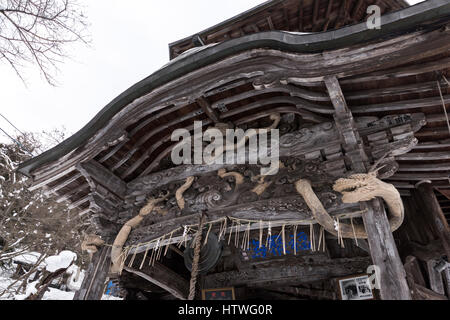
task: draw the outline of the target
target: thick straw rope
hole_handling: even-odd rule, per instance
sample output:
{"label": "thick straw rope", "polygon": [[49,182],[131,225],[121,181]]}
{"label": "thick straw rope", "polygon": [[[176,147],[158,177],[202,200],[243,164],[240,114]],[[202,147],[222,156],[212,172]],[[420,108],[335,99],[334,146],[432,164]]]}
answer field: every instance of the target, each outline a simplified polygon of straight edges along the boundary
{"label": "thick straw rope", "polygon": [[195,239],[194,257],[193,258],[191,274],[190,287],[189,293],[188,300],[194,300],[196,291],[196,285],[198,274],[198,267],[200,256],[201,247],[202,241],[202,231],[205,218],[206,217],[202,214]]}

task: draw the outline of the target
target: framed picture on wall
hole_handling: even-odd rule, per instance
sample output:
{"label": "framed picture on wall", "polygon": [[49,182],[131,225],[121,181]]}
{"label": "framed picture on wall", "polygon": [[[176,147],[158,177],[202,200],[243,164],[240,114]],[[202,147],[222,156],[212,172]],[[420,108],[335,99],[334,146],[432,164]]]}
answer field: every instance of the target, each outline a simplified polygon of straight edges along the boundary
{"label": "framed picture on wall", "polygon": [[368,274],[364,274],[360,275],[356,275],[338,279],[339,292],[341,300],[370,300],[374,299],[374,294],[371,287]]}
{"label": "framed picture on wall", "polygon": [[208,289],[203,289],[202,292],[202,300],[235,300],[235,292],[233,287],[228,288]]}

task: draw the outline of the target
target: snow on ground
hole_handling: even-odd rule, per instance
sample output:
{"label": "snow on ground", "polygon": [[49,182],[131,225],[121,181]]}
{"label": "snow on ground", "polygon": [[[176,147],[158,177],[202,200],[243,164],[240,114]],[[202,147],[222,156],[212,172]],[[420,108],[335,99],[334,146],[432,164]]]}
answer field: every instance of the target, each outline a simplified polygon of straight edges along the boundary
{"label": "snow on ground", "polygon": [[[80,289],[82,283],[86,272],[73,264],[69,267],[70,264],[77,259],[77,255],[73,252],[69,251],[63,251],[56,255],[48,257],[39,265],[39,269],[45,269],[50,272],[54,272],[60,269],[68,268],[66,272],[70,275],[67,284],[67,288],[71,291],[66,291],[53,288],[48,288],[43,297],[43,300],[72,300],[76,291]],[[25,294],[16,294],[15,292],[22,283],[22,281],[18,281],[9,289],[7,293],[0,297],[0,300],[24,300],[30,295],[36,292],[36,288],[35,288],[39,281],[28,283]],[[6,288],[16,281],[11,278],[17,266],[17,263],[12,263],[10,268],[7,270],[0,271],[0,296]],[[40,253],[34,252],[30,252],[28,253],[22,254],[14,258],[13,261],[32,265],[36,263],[41,255]],[[102,300],[124,300],[119,298],[108,295],[103,295]]]}
{"label": "snow on ground", "polygon": [[[48,288],[48,291],[44,295],[42,300],[73,300],[74,294],[75,296],[75,291],[65,291],[54,288]],[[19,294],[12,296],[8,296],[0,297],[0,300],[22,300],[26,298],[30,294],[35,293],[35,286],[37,282],[28,285],[26,294]],[[14,281],[13,279],[0,276],[0,294]],[[108,295],[103,295],[101,300],[123,300],[123,299]],[[14,291],[17,287],[17,285],[14,285]]]}
{"label": "snow on ground", "polygon": [[35,265],[41,255],[40,253],[34,252],[28,252],[14,257],[13,259],[15,262],[19,262],[21,263]]}

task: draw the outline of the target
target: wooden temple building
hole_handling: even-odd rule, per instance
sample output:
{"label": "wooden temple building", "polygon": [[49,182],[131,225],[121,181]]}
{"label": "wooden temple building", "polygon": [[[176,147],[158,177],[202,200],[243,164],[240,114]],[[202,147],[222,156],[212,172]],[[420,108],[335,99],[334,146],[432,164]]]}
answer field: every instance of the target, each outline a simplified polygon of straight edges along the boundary
{"label": "wooden temple building", "polygon": [[[106,106],[81,130],[54,148],[22,164],[18,171],[30,177],[32,190],[42,189],[59,202],[67,202],[86,222],[87,232],[93,236],[83,244],[94,253],[82,287],[74,298],[81,300],[99,299],[108,280],[114,280],[129,299],[402,299],[448,299],[450,292],[450,236],[448,222],[450,210],[450,2],[446,0],[429,0],[410,7],[404,0],[273,0],[265,3],[203,31],[169,45],[171,61],[153,74],[129,88]],[[279,130],[279,149],[279,171],[275,174],[260,176],[261,164],[174,164],[170,154],[177,143],[170,138],[176,128],[194,132],[194,121],[202,121],[202,128],[254,129],[269,128]],[[376,4],[381,10],[381,28],[369,29],[367,7]]]}

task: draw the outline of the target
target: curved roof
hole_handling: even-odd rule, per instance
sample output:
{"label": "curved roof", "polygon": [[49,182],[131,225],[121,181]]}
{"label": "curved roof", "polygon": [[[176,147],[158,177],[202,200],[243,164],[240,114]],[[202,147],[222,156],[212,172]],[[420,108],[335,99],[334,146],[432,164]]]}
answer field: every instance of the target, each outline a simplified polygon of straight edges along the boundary
{"label": "curved roof", "polygon": [[379,6],[382,14],[408,7],[407,3],[403,0],[269,0],[257,6],[193,35],[169,44],[169,51],[171,59],[193,47],[204,44],[217,43],[255,33],[274,30],[305,32],[312,32],[327,31],[339,28],[346,25],[363,22],[366,17],[367,7],[375,4]]}
{"label": "curved roof", "polygon": [[365,23],[349,26],[333,31],[303,35],[299,35],[292,32],[274,31],[257,33],[226,41],[213,46],[208,46],[200,50],[181,56],[146,78],[131,87],[121,94],[102,109],[91,121],[75,134],[60,144],[38,156],[23,163],[19,167],[18,171],[26,175],[30,176],[34,170],[59,159],[87,143],[97,132],[106,126],[111,119],[128,105],[140,97],[165,84],[191,72],[246,50],[261,48],[267,48],[291,52],[310,53],[321,52],[325,50],[337,49],[377,39],[377,40],[400,34],[416,29],[420,26],[430,25],[430,21],[448,19],[450,14],[450,3],[446,0],[430,0],[414,6],[382,16],[382,26],[380,30],[368,30]]}

